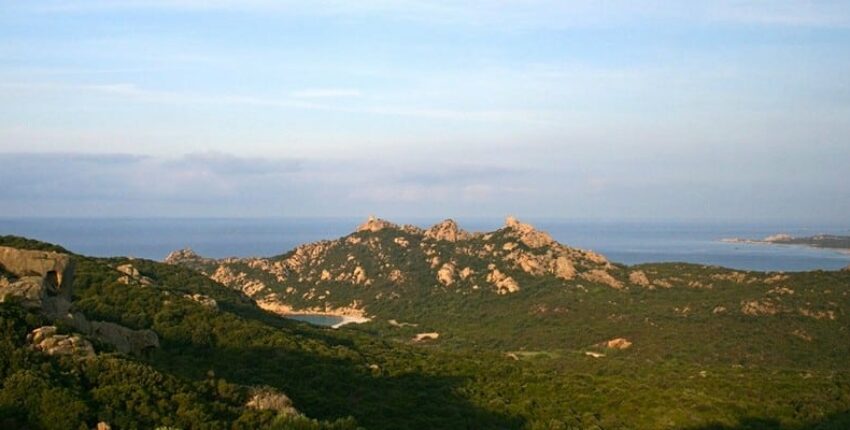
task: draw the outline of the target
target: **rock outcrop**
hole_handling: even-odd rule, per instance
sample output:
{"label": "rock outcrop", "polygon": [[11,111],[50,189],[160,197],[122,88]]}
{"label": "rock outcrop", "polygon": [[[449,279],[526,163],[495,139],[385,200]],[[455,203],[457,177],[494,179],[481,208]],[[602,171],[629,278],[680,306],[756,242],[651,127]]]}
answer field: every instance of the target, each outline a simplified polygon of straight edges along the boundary
{"label": "rock outcrop", "polygon": [[96,321],[90,321],[80,312],[67,312],[56,316],[54,320],[72,328],[81,334],[105,344],[112,345],[116,351],[125,354],[142,355],[151,349],[160,347],[158,336],[154,331],[146,329],[136,330],[112,322]]}
{"label": "rock outcrop", "polygon": [[832,321],[837,318],[835,310],[814,310],[807,308],[799,308],[799,314],[804,316],[818,320],[828,320]]}
{"label": "rock outcrop", "polygon": [[632,347],[632,342],[626,339],[627,338],[615,338],[599,344],[597,346],[603,347],[609,349],[623,350]]}
{"label": "rock outcrop", "polygon": [[603,284],[615,289],[621,289],[624,287],[623,283],[612,276],[611,274],[604,270],[593,270],[583,273],[582,276],[585,280],[596,283]]}
{"label": "rock outcrop", "polygon": [[428,332],[426,333],[420,333],[415,335],[413,339],[414,342],[420,342],[428,340],[436,340],[439,338],[440,334],[437,332]]}
{"label": "rock outcrop", "polygon": [[213,309],[218,309],[218,304],[216,300],[208,296],[198,293],[193,294],[184,294],[183,297],[198,303],[204,306]]}
{"label": "rock outcrop", "polygon": [[33,348],[48,355],[63,355],[72,356],[83,359],[93,357],[95,353],[93,346],[89,341],[76,334],[58,334],[56,326],[43,326],[32,331],[27,337],[27,341],[31,344]]}
{"label": "rock outcrop", "polygon": [[180,263],[184,264],[189,263],[203,263],[213,261],[212,259],[203,258],[190,248],[185,248],[183,249],[174,251],[168,254],[165,259],[164,262],[168,264],[176,264]]}
{"label": "rock outcrop", "polygon": [[399,229],[399,226],[395,224],[385,220],[378,218],[374,216],[369,216],[366,222],[357,227],[356,231],[359,232],[367,231],[372,232],[376,232],[384,229],[389,228]]}
{"label": "rock outcrop", "polygon": [[44,278],[39,276],[25,276],[21,278],[10,277],[8,278],[0,278],[0,303],[13,298],[26,307],[31,308],[40,308],[48,294],[49,286]]}
{"label": "rock outcrop", "polygon": [[447,287],[452,285],[455,281],[455,266],[450,263],[444,263],[437,273],[437,278],[438,282]]}
{"label": "rock outcrop", "polygon": [[151,349],[156,348],[160,346],[157,334],[151,330],[134,330],[115,323],[95,321],[90,323],[90,331],[86,334],[105,343],[113,345],[117,351],[126,354],[131,354],[140,355]]}
{"label": "rock outcrop", "polygon": [[135,278],[141,277],[140,272],[132,264],[129,263],[116,266],[116,270],[128,276]]}
{"label": "rock outcrop", "polygon": [[741,312],[746,315],[753,316],[768,316],[775,315],[782,312],[782,308],[775,302],[769,299],[762,300],[741,301]]}
{"label": "rock outcrop", "polygon": [[519,291],[520,288],[517,282],[511,277],[497,269],[493,269],[487,276],[486,280],[494,285],[497,293],[501,295],[513,293]]}
{"label": "rock outcrop", "polygon": [[0,302],[10,297],[18,297],[26,304],[32,307],[41,307],[43,300],[49,296],[60,296],[70,300],[71,296],[70,286],[72,285],[75,265],[70,255],[54,252],[31,250],[23,250],[15,248],[0,246],[0,265],[6,274],[0,281]]}
{"label": "rock outcrop", "polygon": [[118,279],[118,281],[125,284],[130,285],[136,284],[137,285],[148,286],[153,284],[153,280],[141,274],[135,266],[130,263],[120,265],[116,266],[116,270],[125,275]]}
{"label": "rock outcrop", "polygon": [[650,281],[644,271],[636,271],[630,272],[629,277],[629,282],[636,285],[643,287],[648,288],[652,286]]}
{"label": "rock outcrop", "polygon": [[285,394],[271,387],[255,387],[250,390],[249,399],[245,406],[252,409],[263,410],[270,410],[282,415],[291,416],[302,415],[294,406],[290,398]]}
{"label": "rock outcrop", "polygon": [[352,278],[354,283],[359,285],[366,284],[369,279],[365,271],[361,266],[356,266],[352,274]]}
{"label": "rock outcrop", "polygon": [[433,240],[442,240],[450,242],[456,242],[460,240],[468,240],[471,236],[469,233],[460,229],[455,221],[450,219],[446,219],[424,231],[424,237]]}
{"label": "rock outcrop", "polygon": [[505,224],[505,228],[518,238],[522,243],[531,248],[538,248],[556,243],[548,233],[537,230],[529,224],[521,222],[512,216],[507,216]]}
{"label": "rock outcrop", "polygon": [[[0,280],[0,302],[14,297],[27,307],[39,309],[43,315],[52,321],[59,322],[74,329],[80,334],[58,335],[54,326],[43,327],[32,333],[32,341],[36,349],[51,354],[93,355],[94,351],[90,342],[81,336],[86,336],[114,346],[120,353],[139,354],[150,348],[160,347],[156,333],[150,330],[135,330],[110,322],[89,321],[83,314],[70,312],[73,282],[74,262],[70,255],[53,252],[23,250],[7,247],[0,247],[0,263],[3,267],[4,274]],[[124,264],[115,268],[134,282],[151,282],[130,264]]]}
{"label": "rock outcrop", "polygon": [[565,280],[570,280],[575,278],[577,272],[575,266],[568,258],[563,256],[559,256],[552,262],[551,266],[551,270],[555,277]]}

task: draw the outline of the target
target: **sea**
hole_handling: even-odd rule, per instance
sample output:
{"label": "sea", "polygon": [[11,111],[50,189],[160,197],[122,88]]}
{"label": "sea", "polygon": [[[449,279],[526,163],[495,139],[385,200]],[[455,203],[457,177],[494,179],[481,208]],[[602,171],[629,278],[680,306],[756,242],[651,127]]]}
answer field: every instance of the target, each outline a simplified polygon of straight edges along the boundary
{"label": "sea", "polygon": [[[170,251],[189,247],[204,256],[218,258],[225,257],[270,256],[282,254],[303,243],[336,238],[349,234],[364,220],[359,218],[144,218],[0,218],[0,235],[18,235],[58,244],[77,253],[95,256],[128,256],[158,260],[163,260]],[[742,238],[759,239],[777,233],[785,233],[797,236],[808,236],[822,233],[850,235],[850,225],[767,224],[722,222],[699,222],[575,221],[548,218],[524,220],[549,233],[558,241],[567,245],[596,251],[619,263],[634,264],[656,262],[685,262],[721,266],[743,270],[778,271],[834,270],[850,265],[850,253],[840,251],[797,246],[721,242],[725,238]],[[503,219],[459,219],[462,228],[472,231],[489,231],[502,227]],[[435,219],[393,220],[426,227],[440,221]]]}
{"label": "sea", "polygon": [[323,314],[293,314],[291,315],[287,315],[286,318],[309,323],[315,325],[330,327],[336,326],[346,321],[343,317],[335,315]]}

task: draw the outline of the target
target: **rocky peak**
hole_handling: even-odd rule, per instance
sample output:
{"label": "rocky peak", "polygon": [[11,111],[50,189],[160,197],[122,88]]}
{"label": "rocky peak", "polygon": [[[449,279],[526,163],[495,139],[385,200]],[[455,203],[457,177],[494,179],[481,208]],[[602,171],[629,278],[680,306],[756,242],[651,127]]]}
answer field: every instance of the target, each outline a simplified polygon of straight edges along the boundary
{"label": "rocky peak", "polygon": [[447,219],[439,223],[424,231],[424,237],[436,240],[443,240],[451,242],[455,242],[459,240],[464,240],[469,238],[469,233],[460,229],[455,221],[451,219]]}
{"label": "rocky peak", "polygon": [[516,218],[512,216],[507,216],[505,224],[505,228],[515,235],[519,241],[532,248],[537,248],[554,244],[555,242],[549,234],[538,230],[529,224],[521,222]]}
{"label": "rocky peak", "polygon": [[356,232],[364,232],[362,231],[376,232],[386,228],[392,228],[399,229],[398,225],[395,224],[383,219],[378,218],[374,216],[370,215],[366,222],[357,227]]}
{"label": "rocky peak", "polygon": [[[569,282],[581,280],[621,289],[625,288],[624,273],[600,255],[559,244],[550,235],[509,216],[503,229],[487,233],[470,233],[462,230],[454,220],[447,219],[425,229],[407,225],[403,226],[372,216],[357,228],[357,233],[334,240],[316,242],[299,246],[289,253],[268,259],[257,258],[208,260],[215,264],[202,266],[202,271],[213,280],[240,291],[277,312],[316,309],[326,312],[330,309],[340,309],[340,297],[354,297],[364,301],[362,309],[385,300],[393,300],[416,288],[432,286],[443,292],[466,294],[481,289],[504,295],[545,284],[564,286]],[[550,282],[527,281],[531,278],[550,277]],[[189,267],[197,266],[192,262],[181,261],[176,263]],[[363,286],[357,291],[346,291],[347,286]]]}
{"label": "rocky peak", "polygon": [[416,226],[408,224],[404,224],[400,229],[406,233],[414,235],[422,235],[424,234],[424,230]]}
{"label": "rocky peak", "polygon": [[520,222],[517,218],[511,215],[510,215],[506,217],[505,223],[505,227],[508,228],[514,228],[514,229],[518,228],[524,224]]}
{"label": "rocky peak", "polygon": [[175,264],[183,262],[199,260],[203,258],[194,251],[188,247],[183,249],[174,251],[168,254],[164,261],[165,263],[170,264]]}

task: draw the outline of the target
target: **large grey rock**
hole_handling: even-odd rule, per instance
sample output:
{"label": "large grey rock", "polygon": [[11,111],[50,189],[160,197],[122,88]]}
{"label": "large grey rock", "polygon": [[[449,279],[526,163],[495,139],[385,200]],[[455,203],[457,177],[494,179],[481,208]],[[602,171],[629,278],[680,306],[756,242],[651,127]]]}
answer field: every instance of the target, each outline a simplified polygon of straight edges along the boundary
{"label": "large grey rock", "polygon": [[119,353],[140,355],[150,349],[159,347],[159,340],[157,334],[151,330],[135,330],[112,322],[90,321],[81,312],[70,312],[70,303],[63,300],[52,301],[47,299],[43,310],[47,310],[47,303],[59,308],[55,316],[48,315],[56,321],[72,328],[77,332],[99,341],[113,346]]}
{"label": "large grey rock", "polygon": [[80,312],[66,312],[60,316],[56,320],[91,338],[113,346],[119,353],[140,355],[151,348],[159,348],[159,342],[157,334],[151,330],[135,330],[112,322],[90,321]]}
{"label": "large grey rock", "polygon": [[0,264],[4,272],[0,278],[0,301],[5,301],[12,297],[18,297],[27,307],[41,307],[45,298],[57,296],[70,300],[72,293],[71,287],[73,282],[74,263],[70,256],[61,253],[30,250],[24,250],[8,247],[0,246]]}
{"label": "large grey rock", "polygon": [[151,330],[134,330],[115,323],[107,322],[94,321],[88,323],[90,328],[88,334],[94,338],[106,343],[113,345],[117,351],[126,354],[134,354],[139,355],[150,349],[159,347],[159,342],[157,334]]}

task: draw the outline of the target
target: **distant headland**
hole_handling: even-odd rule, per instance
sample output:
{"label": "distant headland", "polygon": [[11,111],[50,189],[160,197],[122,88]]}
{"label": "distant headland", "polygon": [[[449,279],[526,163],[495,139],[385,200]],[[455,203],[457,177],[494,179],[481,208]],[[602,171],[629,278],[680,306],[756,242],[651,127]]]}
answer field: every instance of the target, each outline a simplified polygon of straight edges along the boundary
{"label": "distant headland", "polygon": [[776,245],[798,245],[819,248],[839,250],[845,252],[850,252],[850,236],[838,235],[820,234],[812,236],[796,237],[783,233],[769,236],[762,239],[730,238],[725,238],[720,241],[728,243],[765,244]]}

